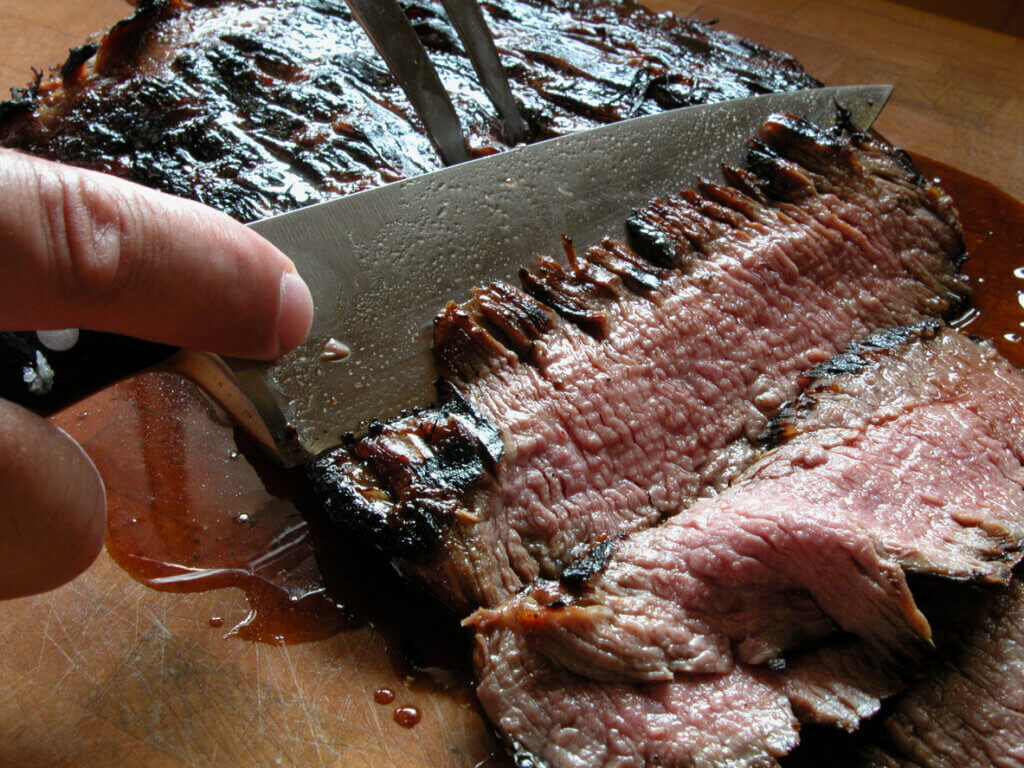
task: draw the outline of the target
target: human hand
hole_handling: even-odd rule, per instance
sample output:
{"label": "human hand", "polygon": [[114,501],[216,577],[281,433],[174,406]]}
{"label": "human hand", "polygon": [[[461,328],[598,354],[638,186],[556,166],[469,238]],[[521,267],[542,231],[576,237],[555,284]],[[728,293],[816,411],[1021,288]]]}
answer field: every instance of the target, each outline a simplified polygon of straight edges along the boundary
{"label": "human hand", "polygon": [[[301,344],[312,321],[312,299],[290,260],[261,237],[229,217],[196,203],[166,195],[105,175],[63,166],[0,148],[0,330],[38,330],[77,327],[113,332],[240,357],[270,359]],[[94,560],[103,545],[106,503],[102,480],[88,456],[65,432],[10,402],[0,402],[0,599],[46,591],[73,579]]]}

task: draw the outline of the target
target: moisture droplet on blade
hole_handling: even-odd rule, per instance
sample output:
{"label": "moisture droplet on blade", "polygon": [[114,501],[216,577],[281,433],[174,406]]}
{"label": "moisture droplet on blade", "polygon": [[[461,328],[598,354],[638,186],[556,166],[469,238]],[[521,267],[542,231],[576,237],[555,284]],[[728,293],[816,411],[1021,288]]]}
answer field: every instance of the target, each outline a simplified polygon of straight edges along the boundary
{"label": "moisture droplet on blade", "polygon": [[321,352],[320,359],[325,362],[338,362],[347,359],[351,354],[351,348],[346,344],[333,337],[327,340],[324,345]]}

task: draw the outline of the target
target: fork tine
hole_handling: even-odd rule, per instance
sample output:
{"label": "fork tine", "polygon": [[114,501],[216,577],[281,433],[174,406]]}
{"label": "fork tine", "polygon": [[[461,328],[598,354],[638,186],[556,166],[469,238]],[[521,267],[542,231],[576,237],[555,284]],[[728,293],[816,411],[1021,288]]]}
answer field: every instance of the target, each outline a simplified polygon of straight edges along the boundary
{"label": "fork tine", "polygon": [[449,96],[414,29],[396,0],[346,0],[353,13],[370,38],[403,89],[424,124],[428,134],[438,150],[445,165],[453,165],[469,159],[462,128]]}
{"label": "fork tine", "polygon": [[526,123],[512,94],[506,73],[501,64],[492,35],[476,0],[440,0],[463,43],[485,90],[501,118],[503,138],[510,143],[518,143],[526,137]]}

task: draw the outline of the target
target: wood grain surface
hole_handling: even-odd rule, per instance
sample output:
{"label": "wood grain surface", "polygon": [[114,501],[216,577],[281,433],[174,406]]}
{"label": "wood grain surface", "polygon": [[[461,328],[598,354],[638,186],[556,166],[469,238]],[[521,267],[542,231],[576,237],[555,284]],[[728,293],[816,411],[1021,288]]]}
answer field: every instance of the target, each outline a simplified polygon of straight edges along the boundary
{"label": "wood grain surface", "polygon": [[[280,646],[228,638],[209,621],[222,616],[225,628],[244,618],[249,607],[238,589],[189,594],[161,593],[135,582],[105,554],[75,583],[49,594],[0,604],[0,766],[407,766],[411,768],[460,768],[508,766],[486,725],[460,686],[409,680],[395,656],[395,634],[382,628],[389,606],[369,611],[370,619],[323,640]],[[877,124],[893,142],[981,177],[1024,200],[1024,39],[885,0],[721,0],[711,3],[651,0],[653,8],[719,21],[721,27],[795,54],[810,72],[828,84],[887,82],[896,85],[895,95]],[[112,505],[152,508],[168,492],[188,495],[188,488],[155,485],[143,445],[154,435],[187,458],[181,466],[221,466],[210,458],[232,451],[232,435],[193,392],[152,374],[104,393],[61,416],[58,422],[85,443],[106,475]],[[46,69],[62,62],[68,49],[125,15],[129,9],[121,0],[0,0],[0,88],[25,85],[32,77],[31,68]],[[256,487],[244,463],[204,482],[228,488]],[[408,730],[393,722],[392,709],[406,703],[422,710],[422,723]],[[392,706],[375,704],[373,690],[389,686],[398,694]],[[997,8],[985,17],[989,26],[1000,27]],[[155,397],[167,404],[160,413],[147,406]]]}

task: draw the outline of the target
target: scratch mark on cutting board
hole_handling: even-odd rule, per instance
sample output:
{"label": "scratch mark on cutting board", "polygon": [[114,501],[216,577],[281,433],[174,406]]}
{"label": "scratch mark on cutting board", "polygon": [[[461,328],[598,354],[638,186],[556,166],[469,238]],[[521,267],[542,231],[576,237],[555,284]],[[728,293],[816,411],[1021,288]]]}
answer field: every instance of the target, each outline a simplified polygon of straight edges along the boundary
{"label": "scratch mark on cutting board", "polygon": [[304,716],[309,732],[309,742],[314,748],[318,764],[322,766],[326,766],[322,749],[322,738],[317,731],[317,719],[312,709],[311,703],[301,689],[299,678],[295,666],[293,657],[288,646],[281,646],[282,655],[288,667],[290,675],[296,691],[299,695],[298,702]]}
{"label": "scratch mark on cutting board", "polygon": [[[72,671],[82,675],[92,684],[96,684],[96,679],[94,675],[65,649],[63,645],[55,639],[51,638],[51,641],[59,653],[65,657],[69,665],[69,669],[65,671],[58,682],[58,684],[64,680]],[[53,617],[54,621],[60,628],[66,637],[70,636],[60,612],[54,612]]]}
{"label": "scratch mark on cutting board", "polygon": [[49,631],[50,625],[50,621],[54,614],[55,606],[53,602],[49,602],[49,607],[44,622],[42,633],[43,642],[40,643],[39,656],[36,665],[36,670],[42,669],[44,658],[44,651],[47,642],[52,642]]}
{"label": "scratch mark on cutting board", "polygon": [[254,644],[255,656],[255,665],[256,675],[255,673],[257,722],[260,732],[262,732],[264,727],[264,699],[262,685],[263,672],[260,661],[260,643]]}

